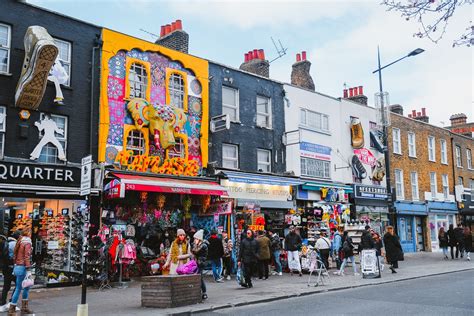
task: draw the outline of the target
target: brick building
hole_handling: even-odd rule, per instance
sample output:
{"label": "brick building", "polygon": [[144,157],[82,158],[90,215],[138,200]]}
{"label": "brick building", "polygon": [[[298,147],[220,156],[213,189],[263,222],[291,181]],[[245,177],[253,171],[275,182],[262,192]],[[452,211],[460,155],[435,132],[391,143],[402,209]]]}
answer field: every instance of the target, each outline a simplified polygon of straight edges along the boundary
{"label": "brick building", "polygon": [[403,115],[403,109],[399,106],[396,113],[391,112],[391,125],[389,129],[389,145],[391,158],[391,173],[392,185],[396,192],[396,199],[395,206],[397,214],[398,232],[403,248],[406,252],[423,251],[433,251],[439,249],[438,240],[438,231],[440,227],[448,228],[450,224],[455,224],[457,211],[454,194],[453,156],[451,152],[451,133],[446,129],[429,124],[429,118],[424,108],[420,113],[414,110],[407,117]]}

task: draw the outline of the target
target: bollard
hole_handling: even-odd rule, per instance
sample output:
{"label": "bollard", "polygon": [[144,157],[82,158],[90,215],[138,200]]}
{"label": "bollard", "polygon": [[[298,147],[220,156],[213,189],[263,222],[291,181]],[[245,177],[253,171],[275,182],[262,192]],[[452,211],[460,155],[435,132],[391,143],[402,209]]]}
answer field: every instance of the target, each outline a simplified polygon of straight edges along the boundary
{"label": "bollard", "polygon": [[88,304],[78,304],[77,307],[77,316],[88,316]]}

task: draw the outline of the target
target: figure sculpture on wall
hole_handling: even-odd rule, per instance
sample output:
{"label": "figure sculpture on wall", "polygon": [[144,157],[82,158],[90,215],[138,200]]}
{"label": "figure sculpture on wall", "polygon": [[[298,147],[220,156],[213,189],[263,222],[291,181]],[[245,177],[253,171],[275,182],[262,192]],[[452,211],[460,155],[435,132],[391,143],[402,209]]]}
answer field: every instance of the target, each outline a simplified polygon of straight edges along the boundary
{"label": "figure sculpture on wall", "polygon": [[64,135],[64,130],[59,128],[56,123],[49,115],[45,115],[44,119],[38,122],[35,122],[35,125],[38,129],[40,133],[43,130],[44,134],[40,141],[34,149],[30,155],[30,159],[34,160],[38,159],[44,146],[49,143],[50,143],[56,147],[58,151],[58,159],[65,161],[67,160],[65,154],[63,147],[57,138],[55,133],[60,135]]}
{"label": "figure sculpture on wall", "polygon": [[60,86],[61,84],[65,84],[68,82],[69,76],[58,57],[57,56],[55,62],[49,74],[48,79],[48,80],[53,82],[55,86],[56,92],[56,96],[54,100],[54,102],[60,105],[63,105],[63,101],[64,99],[62,91]]}

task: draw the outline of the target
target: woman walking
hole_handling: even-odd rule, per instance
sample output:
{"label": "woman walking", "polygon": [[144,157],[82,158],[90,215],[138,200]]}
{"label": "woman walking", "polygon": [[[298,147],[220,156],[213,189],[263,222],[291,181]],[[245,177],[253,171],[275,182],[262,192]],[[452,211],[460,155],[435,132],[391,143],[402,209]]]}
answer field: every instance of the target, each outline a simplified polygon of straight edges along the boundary
{"label": "woman walking", "polygon": [[176,269],[181,265],[186,264],[191,257],[192,256],[191,252],[191,248],[186,237],[186,232],[182,229],[177,229],[177,235],[176,239],[172,242],[170,251],[168,255],[167,260],[163,267],[165,268],[170,267],[169,275],[177,275]]}
{"label": "woman walking", "polygon": [[352,239],[348,236],[348,232],[344,231],[342,239],[342,251],[344,258],[343,260],[339,271],[335,272],[336,275],[344,275],[344,269],[348,261],[349,260],[350,260],[353,268],[354,274],[355,276],[360,275],[357,270],[357,266],[355,263],[354,255],[353,251],[354,247]]}
{"label": "woman walking", "polygon": [[387,231],[384,236],[383,241],[385,246],[386,258],[390,265],[390,269],[393,273],[397,273],[395,269],[398,268],[398,261],[403,261],[403,253],[401,245],[399,239],[399,237],[394,234],[394,230],[392,226],[387,226]]}
{"label": "woman walking", "polygon": [[438,234],[439,245],[443,252],[444,258],[445,260],[449,260],[448,255],[448,236],[444,229],[444,227],[440,227]]}
{"label": "woman walking", "polygon": [[206,287],[203,276],[203,270],[205,266],[207,260],[208,250],[208,243],[204,239],[204,231],[199,229],[194,235],[194,240],[192,252],[196,259],[201,276],[201,285],[202,299],[207,299],[208,297],[206,293]]}
{"label": "woman walking", "polygon": [[22,282],[30,272],[31,265],[32,243],[31,239],[29,236],[29,232],[23,231],[15,246],[13,255],[14,261],[14,267],[13,272],[16,277],[16,286],[13,294],[11,303],[8,312],[8,316],[16,316],[16,307],[21,293],[22,291],[22,299],[21,314],[31,314],[35,313],[28,308],[29,287],[25,288],[22,287]]}
{"label": "woman walking", "polygon": [[456,246],[456,253],[458,253],[458,245],[454,229],[453,224],[450,224],[447,233],[449,241],[450,250],[451,254],[451,259],[454,260],[454,249]]}

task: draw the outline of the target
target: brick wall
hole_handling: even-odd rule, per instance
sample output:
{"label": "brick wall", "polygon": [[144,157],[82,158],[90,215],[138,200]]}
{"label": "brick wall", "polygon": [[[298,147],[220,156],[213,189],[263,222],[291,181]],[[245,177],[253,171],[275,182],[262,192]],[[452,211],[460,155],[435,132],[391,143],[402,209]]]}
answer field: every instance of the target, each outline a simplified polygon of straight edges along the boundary
{"label": "brick wall", "polygon": [[[464,187],[469,188],[471,185],[471,181],[474,181],[474,139],[469,137],[463,136],[452,132],[452,153],[454,161],[454,173],[455,185],[460,184],[458,179],[461,177],[463,178],[463,183]],[[461,167],[457,167],[456,156],[456,146],[459,146],[461,150]],[[471,168],[468,168],[467,153],[469,148],[471,152]]]}

